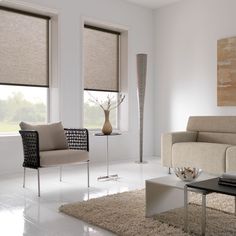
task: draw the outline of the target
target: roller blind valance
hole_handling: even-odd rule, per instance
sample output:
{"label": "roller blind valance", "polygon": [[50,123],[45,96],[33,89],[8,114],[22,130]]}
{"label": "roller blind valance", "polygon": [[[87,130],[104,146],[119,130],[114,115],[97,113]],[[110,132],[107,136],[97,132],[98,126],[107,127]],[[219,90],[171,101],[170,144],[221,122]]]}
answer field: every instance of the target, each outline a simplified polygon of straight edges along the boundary
{"label": "roller blind valance", "polygon": [[91,26],[85,25],[84,32],[84,89],[87,90],[105,91],[118,92],[119,90],[119,39],[120,33],[113,31],[99,28]]}
{"label": "roller blind valance", "polygon": [[38,15],[12,9],[4,8],[0,7],[0,84],[13,85],[21,85],[30,86],[49,87],[49,22],[50,18],[45,16]]}

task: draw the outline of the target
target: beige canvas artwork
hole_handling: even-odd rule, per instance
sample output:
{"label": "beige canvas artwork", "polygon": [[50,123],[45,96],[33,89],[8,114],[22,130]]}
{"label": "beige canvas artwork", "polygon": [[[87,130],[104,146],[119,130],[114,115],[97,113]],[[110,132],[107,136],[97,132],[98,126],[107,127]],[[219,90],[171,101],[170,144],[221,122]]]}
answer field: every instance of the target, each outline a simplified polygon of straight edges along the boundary
{"label": "beige canvas artwork", "polygon": [[236,37],[232,37],[230,38],[229,38],[218,40],[217,63],[217,105],[220,106],[235,106],[236,104]]}

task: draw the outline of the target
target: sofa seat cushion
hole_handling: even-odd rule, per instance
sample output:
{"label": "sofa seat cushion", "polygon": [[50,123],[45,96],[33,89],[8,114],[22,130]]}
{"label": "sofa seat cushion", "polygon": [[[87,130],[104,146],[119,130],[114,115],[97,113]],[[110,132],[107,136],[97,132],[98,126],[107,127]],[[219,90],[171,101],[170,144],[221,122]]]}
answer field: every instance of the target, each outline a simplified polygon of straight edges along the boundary
{"label": "sofa seat cushion", "polygon": [[195,142],[185,142],[181,143],[175,143],[172,147],[172,167],[195,167],[200,168],[209,173],[216,174],[220,174],[225,172],[225,162],[226,150],[232,145],[222,144],[213,143]]}
{"label": "sofa seat cushion", "polygon": [[37,125],[29,124],[25,122],[20,122],[20,126],[22,130],[34,130],[38,132],[39,138],[39,149],[40,151],[44,151],[60,149],[67,149],[68,145],[63,126],[62,126],[61,122],[48,124],[43,124]]}
{"label": "sofa seat cushion", "polygon": [[226,171],[231,171],[236,172],[236,146],[231,146],[233,147],[229,147],[226,152]]}
{"label": "sofa seat cushion", "polygon": [[41,151],[40,154],[40,166],[44,167],[49,166],[53,166],[69,164],[83,162],[85,162],[89,160],[89,153],[86,151],[80,150],[64,149],[66,150],[61,150],[45,151]]}

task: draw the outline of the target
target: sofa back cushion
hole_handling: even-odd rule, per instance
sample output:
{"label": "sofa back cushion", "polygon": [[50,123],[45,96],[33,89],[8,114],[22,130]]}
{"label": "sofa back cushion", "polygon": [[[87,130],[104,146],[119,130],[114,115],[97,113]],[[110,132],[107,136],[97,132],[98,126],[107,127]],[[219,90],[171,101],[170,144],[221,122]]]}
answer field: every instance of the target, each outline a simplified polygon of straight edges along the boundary
{"label": "sofa back cushion", "polygon": [[227,144],[236,145],[236,133],[227,133],[209,132],[198,132],[197,141],[197,142],[201,142],[216,143]]}
{"label": "sofa back cushion", "polygon": [[68,148],[68,144],[65,136],[64,129],[61,123],[62,122],[55,123],[38,125],[34,125],[23,122],[20,123],[20,128],[23,130],[34,130],[38,132],[39,138],[39,150],[41,151],[58,150],[62,149],[66,149]]}
{"label": "sofa back cushion", "polygon": [[206,132],[226,133],[236,133],[236,116],[193,116],[189,118],[187,127],[187,131]]}

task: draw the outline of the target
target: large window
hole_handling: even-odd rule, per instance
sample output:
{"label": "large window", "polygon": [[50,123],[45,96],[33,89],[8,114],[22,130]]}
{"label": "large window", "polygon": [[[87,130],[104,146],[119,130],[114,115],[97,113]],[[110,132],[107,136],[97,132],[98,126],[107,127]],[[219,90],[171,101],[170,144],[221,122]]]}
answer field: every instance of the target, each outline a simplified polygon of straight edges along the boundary
{"label": "large window", "polygon": [[47,121],[47,114],[49,78],[49,19],[48,17],[3,7],[0,7],[0,132],[8,132],[20,130],[19,129],[18,125],[20,121],[37,122],[43,122]]}
{"label": "large window", "polygon": [[[108,95],[112,102],[116,103],[119,95],[120,59],[119,50],[120,40],[120,34],[121,33],[105,29],[94,27],[89,25],[85,25],[84,30],[84,92],[84,126],[92,129],[101,128],[104,121],[104,117],[103,110],[93,101],[97,99],[101,103],[105,105]],[[118,109],[116,109],[111,111],[110,118],[113,128],[118,128],[118,121],[119,113]]]}

